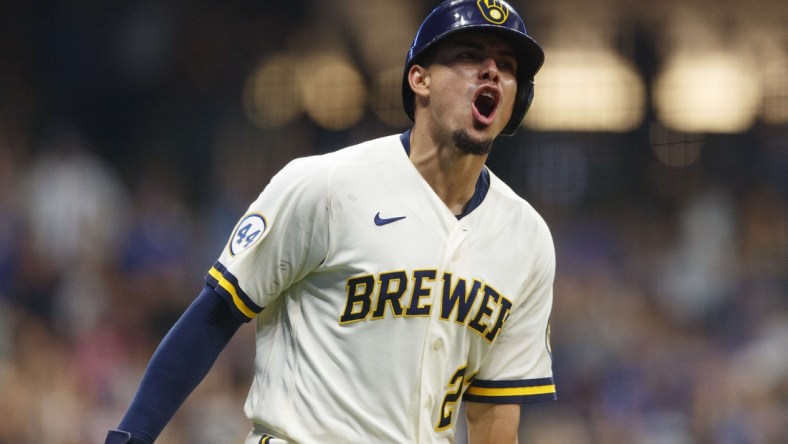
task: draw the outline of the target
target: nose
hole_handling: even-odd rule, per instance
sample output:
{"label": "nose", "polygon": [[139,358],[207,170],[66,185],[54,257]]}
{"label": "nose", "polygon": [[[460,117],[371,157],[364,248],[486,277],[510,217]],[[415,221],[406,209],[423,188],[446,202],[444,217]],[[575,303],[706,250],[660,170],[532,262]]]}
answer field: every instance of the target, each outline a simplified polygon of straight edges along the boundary
{"label": "nose", "polygon": [[484,80],[489,80],[497,83],[499,80],[500,73],[497,62],[493,57],[486,57],[482,62],[480,73],[480,78]]}

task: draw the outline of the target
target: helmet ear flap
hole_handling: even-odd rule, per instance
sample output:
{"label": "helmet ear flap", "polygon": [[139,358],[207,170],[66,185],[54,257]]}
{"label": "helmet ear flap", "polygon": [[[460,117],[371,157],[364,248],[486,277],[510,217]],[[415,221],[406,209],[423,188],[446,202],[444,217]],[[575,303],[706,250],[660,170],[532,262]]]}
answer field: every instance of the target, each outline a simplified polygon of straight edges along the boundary
{"label": "helmet ear flap", "polygon": [[531,105],[534,97],[534,84],[533,80],[526,80],[522,81],[518,81],[518,88],[517,101],[513,110],[510,120],[504,129],[502,130],[501,135],[509,136],[514,135],[521,124]]}

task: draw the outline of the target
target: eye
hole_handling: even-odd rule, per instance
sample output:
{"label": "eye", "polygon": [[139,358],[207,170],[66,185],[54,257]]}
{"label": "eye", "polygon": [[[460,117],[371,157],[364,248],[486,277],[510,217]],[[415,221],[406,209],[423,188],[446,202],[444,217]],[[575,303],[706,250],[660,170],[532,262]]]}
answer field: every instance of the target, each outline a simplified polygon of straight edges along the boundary
{"label": "eye", "polygon": [[465,61],[478,61],[481,57],[480,53],[471,49],[462,49],[457,52],[457,59]]}
{"label": "eye", "polygon": [[516,63],[514,60],[510,59],[503,59],[498,61],[497,65],[500,70],[506,71],[514,73],[516,70]]}

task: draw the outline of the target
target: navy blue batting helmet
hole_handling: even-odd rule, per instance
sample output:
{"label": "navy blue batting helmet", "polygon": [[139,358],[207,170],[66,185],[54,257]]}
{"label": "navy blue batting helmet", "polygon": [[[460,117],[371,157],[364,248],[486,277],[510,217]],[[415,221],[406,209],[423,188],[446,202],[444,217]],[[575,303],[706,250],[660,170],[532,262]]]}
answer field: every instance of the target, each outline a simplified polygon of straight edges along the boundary
{"label": "navy blue batting helmet", "polygon": [[506,39],[514,48],[518,57],[517,81],[518,87],[516,100],[511,118],[500,134],[513,135],[520,125],[533,99],[533,78],[544,62],[544,52],[540,45],[527,34],[524,22],[518,13],[505,1],[493,0],[447,0],[436,7],[427,17],[421,25],[407,54],[402,87],[403,104],[409,119],[414,120],[414,94],[408,82],[408,72],[413,65],[420,63],[420,58],[429,48],[451,35],[462,32],[475,31],[495,33]]}

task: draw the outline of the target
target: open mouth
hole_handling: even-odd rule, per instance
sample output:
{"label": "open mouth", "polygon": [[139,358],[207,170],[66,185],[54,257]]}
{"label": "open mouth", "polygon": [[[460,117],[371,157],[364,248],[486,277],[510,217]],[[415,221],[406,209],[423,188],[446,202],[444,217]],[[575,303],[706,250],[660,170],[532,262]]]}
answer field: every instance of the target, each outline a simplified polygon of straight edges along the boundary
{"label": "open mouth", "polygon": [[499,101],[498,96],[493,90],[487,89],[482,89],[477,95],[473,103],[474,115],[480,122],[487,124],[491,123],[494,119]]}

